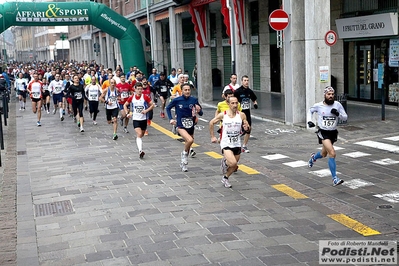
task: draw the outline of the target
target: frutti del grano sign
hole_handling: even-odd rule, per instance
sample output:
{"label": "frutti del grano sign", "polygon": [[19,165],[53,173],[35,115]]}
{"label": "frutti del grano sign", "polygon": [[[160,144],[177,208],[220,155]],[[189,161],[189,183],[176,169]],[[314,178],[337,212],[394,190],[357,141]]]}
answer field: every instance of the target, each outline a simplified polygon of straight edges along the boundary
{"label": "frutti del grano sign", "polygon": [[41,11],[22,10],[18,10],[16,16],[16,21],[21,22],[81,22],[89,22],[89,10],[86,8],[62,8],[56,7],[56,4],[50,4],[47,6],[47,10]]}

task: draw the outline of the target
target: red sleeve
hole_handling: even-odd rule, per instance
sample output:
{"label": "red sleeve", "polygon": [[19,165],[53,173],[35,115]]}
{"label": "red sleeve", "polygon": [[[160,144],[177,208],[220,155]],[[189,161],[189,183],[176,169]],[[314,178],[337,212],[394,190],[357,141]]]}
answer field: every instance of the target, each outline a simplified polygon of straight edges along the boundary
{"label": "red sleeve", "polygon": [[127,100],[126,101],[126,102],[131,103],[133,99],[134,95],[130,95],[132,96],[129,96]]}
{"label": "red sleeve", "polygon": [[144,96],[144,100],[148,103],[150,103],[152,101],[150,97],[147,95],[142,95]]}

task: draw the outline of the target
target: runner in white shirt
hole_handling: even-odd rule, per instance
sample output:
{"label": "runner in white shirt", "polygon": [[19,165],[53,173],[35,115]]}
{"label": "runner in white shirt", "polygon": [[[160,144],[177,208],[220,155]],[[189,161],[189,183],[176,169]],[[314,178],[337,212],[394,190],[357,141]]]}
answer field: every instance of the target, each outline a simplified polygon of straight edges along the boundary
{"label": "runner in white shirt", "polygon": [[41,81],[39,81],[37,72],[33,74],[33,79],[29,84],[27,89],[31,97],[32,103],[32,109],[33,113],[37,114],[37,126],[40,127],[41,125],[41,121],[40,123],[41,117],[42,91],[43,85]]}
{"label": "runner in white shirt", "polygon": [[19,98],[20,110],[24,111],[25,110],[26,100],[26,96],[27,92],[26,89],[28,84],[28,80],[24,78],[23,77],[23,73],[21,72],[19,72],[18,77],[15,81],[14,86],[16,88],[18,97]]}
{"label": "runner in white shirt", "polygon": [[242,127],[245,131],[249,131],[250,127],[246,117],[245,113],[238,111],[238,99],[233,96],[226,98],[226,100],[229,106],[229,109],[216,115],[209,123],[210,134],[212,143],[218,143],[214,133],[214,125],[220,121],[222,121],[222,133],[220,143],[221,149],[224,156],[221,161],[221,168],[223,176],[221,181],[226,188],[230,188],[232,187],[228,179],[233,172],[238,168],[238,162],[240,158],[241,150],[241,138],[240,138]]}
{"label": "runner in white shirt", "polygon": [[53,96],[53,101],[54,107],[53,114],[55,114],[58,106],[60,110],[59,109],[60,120],[63,121],[64,119],[63,115],[64,91],[64,84],[63,80],[60,80],[60,74],[55,74],[55,79],[51,81],[49,85],[49,89]]}
{"label": "runner in white shirt", "polygon": [[92,117],[94,126],[95,125],[97,125],[96,119],[98,111],[99,101],[99,97],[101,96],[102,92],[101,86],[97,83],[97,80],[95,76],[91,78],[91,84],[87,85],[85,89],[86,97],[88,99],[89,103],[89,108],[90,116]]}
{"label": "runner in white shirt", "polygon": [[307,166],[312,167],[316,160],[329,156],[328,164],[332,177],[333,186],[341,185],[344,181],[336,176],[336,160],[335,162],[336,153],[333,144],[337,141],[338,135],[337,126],[339,118],[345,121],[348,117],[341,103],[334,101],[335,92],[332,87],[329,86],[324,89],[324,101],[317,103],[311,107],[307,115],[308,127],[315,127],[315,125],[312,121],[312,117],[314,113],[318,113],[318,125],[319,129],[317,133],[319,144],[323,144],[321,152],[312,153]]}
{"label": "runner in white shirt", "polygon": [[231,74],[230,81],[231,81],[230,84],[226,85],[224,88],[222,92],[222,96],[224,99],[224,93],[227,89],[231,89],[233,92],[234,94],[234,91],[240,87],[238,83],[237,85],[237,75],[235,74]]}

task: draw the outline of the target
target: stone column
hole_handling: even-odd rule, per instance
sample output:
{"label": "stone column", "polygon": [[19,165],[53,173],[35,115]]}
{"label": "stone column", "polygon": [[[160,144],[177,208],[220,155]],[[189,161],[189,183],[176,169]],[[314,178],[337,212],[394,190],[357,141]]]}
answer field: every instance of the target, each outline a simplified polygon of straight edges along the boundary
{"label": "stone column", "polygon": [[[213,89],[212,80],[211,57],[211,50],[210,46],[206,47],[199,48],[199,43],[196,37],[195,42],[196,48],[197,68],[197,75],[198,81],[197,86],[198,94],[198,98],[200,102],[208,102],[213,100]],[[207,22],[207,35],[209,39],[210,33],[210,26]],[[209,21],[209,10],[207,10],[206,14],[208,23]],[[210,41],[208,38],[208,44]]]}
{"label": "stone column", "polygon": [[106,41],[107,59],[107,63],[108,67],[111,67],[114,71],[115,69],[114,58],[114,41],[113,43],[114,38],[108,34],[106,36]]}
{"label": "stone column", "polygon": [[153,54],[154,58],[152,59],[154,63],[154,67],[158,70],[158,73],[162,72],[164,63],[163,62],[163,50],[162,29],[162,23],[160,22],[155,21],[155,16],[153,13],[150,15],[153,34],[152,35],[153,38],[151,42],[152,42],[152,47],[154,50],[152,54]]}
{"label": "stone column", "polygon": [[271,81],[270,77],[271,73],[270,58],[270,39],[268,21],[268,17],[262,14],[268,14],[268,1],[258,1],[259,7],[259,34],[258,38],[260,54],[260,80],[261,88],[260,86],[261,91],[271,92]]}
{"label": "stone column", "polygon": [[310,107],[316,102],[322,100],[323,94],[323,88],[329,84],[320,82],[319,69],[322,66],[327,66],[331,72],[330,59],[330,48],[324,43],[324,36],[330,27],[330,0],[326,0],[321,6],[312,0],[283,0],[284,9],[290,16],[290,24],[284,32],[284,77],[285,81],[284,85],[285,89],[285,121],[287,124],[306,123],[306,114]]}
{"label": "stone column", "polygon": [[176,17],[174,11],[174,7],[169,7],[169,29],[170,45],[171,63],[171,67],[176,69],[179,67],[178,64],[177,45],[177,41],[176,43],[177,38],[177,34],[176,27],[177,29],[176,21]]}
{"label": "stone column", "polygon": [[100,56],[101,64],[103,64],[106,68],[110,67],[108,65],[107,55],[106,44],[105,38],[102,37],[102,33],[100,33],[99,41],[100,45]]}

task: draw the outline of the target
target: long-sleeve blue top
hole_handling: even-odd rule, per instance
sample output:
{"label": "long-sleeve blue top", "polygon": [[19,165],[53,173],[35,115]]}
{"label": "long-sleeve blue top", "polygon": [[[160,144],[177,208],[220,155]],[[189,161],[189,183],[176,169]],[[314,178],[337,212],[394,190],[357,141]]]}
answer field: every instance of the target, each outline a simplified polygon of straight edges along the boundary
{"label": "long-sleeve blue top", "polygon": [[[191,119],[196,116],[195,107],[195,105],[200,105],[197,98],[196,98],[192,96],[187,97],[183,96],[181,96],[172,100],[166,108],[166,110],[169,120],[173,119],[172,112],[171,114],[171,110],[174,106],[175,110],[176,118],[177,123],[176,126],[182,128],[182,127],[186,127],[187,124],[182,125],[187,118]],[[203,115],[202,106],[201,109],[198,115],[202,116]]]}

